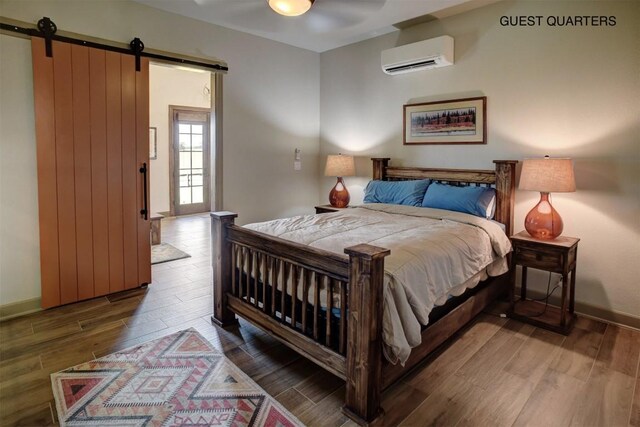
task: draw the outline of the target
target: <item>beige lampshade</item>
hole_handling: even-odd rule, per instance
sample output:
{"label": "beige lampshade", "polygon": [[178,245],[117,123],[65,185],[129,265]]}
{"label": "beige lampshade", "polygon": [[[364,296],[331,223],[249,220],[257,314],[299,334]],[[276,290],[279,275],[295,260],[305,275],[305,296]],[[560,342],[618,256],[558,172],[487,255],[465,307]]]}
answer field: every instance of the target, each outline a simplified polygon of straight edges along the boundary
{"label": "beige lampshade", "polygon": [[576,189],[572,160],[569,158],[551,158],[547,157],[543,158],[524,159],[519,185],[519,189],[543,192],[547,193],[558,192],[574,192]]}
{"label": "beige lampshade", "polygon": [[315,0],[269,0],[268,3],[271,8],[276,12],[282,15],[287,16],[298,16],[303,14],[309,10],[314,1]]}
{"label": "beige lampshade", "polygon": [[355,166],[354,157],[352,156],[337,154],[339,155],[328,155],[325,170],[325,176],[343,177],[348,176],[355,176]]}

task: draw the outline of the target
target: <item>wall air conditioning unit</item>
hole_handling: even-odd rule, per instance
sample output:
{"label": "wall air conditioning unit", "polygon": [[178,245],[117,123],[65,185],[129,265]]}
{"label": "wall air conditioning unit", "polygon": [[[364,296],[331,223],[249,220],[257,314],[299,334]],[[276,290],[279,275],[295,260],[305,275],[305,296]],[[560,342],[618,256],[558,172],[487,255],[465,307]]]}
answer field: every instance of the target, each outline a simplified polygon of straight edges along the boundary
{"label": "wall air conditioning unit", "polygon": [[381,56],[381,62],[383,71],[387,74],[393,75],[446,66],[454,64],[454,39],[450,36],[443,36],[418,42],[389,49],[382,51]]}

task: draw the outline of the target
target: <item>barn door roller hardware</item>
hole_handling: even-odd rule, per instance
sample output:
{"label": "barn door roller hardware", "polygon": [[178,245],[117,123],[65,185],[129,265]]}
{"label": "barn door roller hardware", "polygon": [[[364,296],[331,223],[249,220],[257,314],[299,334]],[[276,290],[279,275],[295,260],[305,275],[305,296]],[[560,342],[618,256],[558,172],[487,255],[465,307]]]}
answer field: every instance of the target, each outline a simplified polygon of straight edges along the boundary
{"label": "barn door roller hardware", "polygon": [[130,42],[130,46],[133,51],[135,55],[135,63],[136,71],[140,71],[140,60],[141,54],[144,49],[144,44],[140,39],[136,37]]}
{"label": "barn door roller hardware", "polygon": [[[52,41],[57,30],[57,25],[48,17],[44,17],[38,21],[37,26],[38,30],[45,41],[46,57],[53,57],[52,46]],[[140,61],[141,55],[144,49],[144,43],[137,37],[131,41],[129,45],[135,57],[135,65],[136,71],[140,71]],[[77,44],[81,44],[86,46],[97,45],[83,40],[63,38],[67,41],[73,40],[73,42],[82,42]],[[98,44],[98,46],[92,46],[95,47],[99,47],[108,50],[115,50],[120,51],[121,49],[116,47]],[[60,37],[56,37],[56,39],[60,39]]]}
{"label": "barn door roller hardware", "polygon": [[129,49],[92,41],[69,37],[56,34],[58,29],[55,23],[48,17],[44,17],[37,22],[37,28],[26,28],[11,24],[0,22],[0,30],[22,34],[31,37],[40,37],[45,39],[46,57],[53,57],[52,41],[59,41],[79,45],[125,54],[134,55],[136,59],[136,71],[140,71],[140,58],[145,57],[171,63],[175,63],[183,65],[190,65],[215,71],[220,71],[224,72],[228,71],[228,67],[224,65],[214,63],[202,62],[192,59],[188,59],[162,54],[148,52],[144,52],[144,44],[138,36],[129,43]]}
{"label": "barn door roller hardware", "polygon": [[53,35],[57,32],[57,28],[56,24],[47,17],[43,17],[43,18],[39,20],[37,24],[38,30],[42,33],[45,40],[45,44],[46,54],[47,57],[52,57],[52,39]]}

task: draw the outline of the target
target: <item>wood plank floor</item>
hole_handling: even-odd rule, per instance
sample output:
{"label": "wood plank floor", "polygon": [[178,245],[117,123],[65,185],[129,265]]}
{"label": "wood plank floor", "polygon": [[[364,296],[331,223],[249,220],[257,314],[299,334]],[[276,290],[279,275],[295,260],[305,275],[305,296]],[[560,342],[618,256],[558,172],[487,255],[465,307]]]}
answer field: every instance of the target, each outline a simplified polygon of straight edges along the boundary
{"label": "wood plank floor", "polygon": [[[209,215],[163,220],[163,240],[191,254],[191,258],[153,266],[153,284],[148,287],[52,309],[0,323],[0,425],[38,426],[56,424],[56,417],[49,377],[51,373],[178,330],[193,327],[220,349],[238,366],[308,426],[355,426],[340,411],[344,396],[344,383],[245,322],[238,328],[226,331],[211,325],[210,318],[212,302],[210,280]],[[637,374],[640,355],[640,332],[581,318],[570,336],[566,337],[497,316],[504,307],[496,306],[491,311],[482,314],[416,370],[383,394],[383,406],[386,414],[379,425],[428,426],[508,426],[513,425],[552,426],[640,426],[640,379]]]}

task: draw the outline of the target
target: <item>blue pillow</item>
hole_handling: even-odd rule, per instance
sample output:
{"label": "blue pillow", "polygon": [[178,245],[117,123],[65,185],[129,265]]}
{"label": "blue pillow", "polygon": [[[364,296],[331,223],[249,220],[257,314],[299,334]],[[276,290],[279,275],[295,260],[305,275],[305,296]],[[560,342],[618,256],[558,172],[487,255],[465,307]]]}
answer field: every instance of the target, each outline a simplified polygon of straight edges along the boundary
{"label": "blue pillow", "polygon": [[454,186],[436,183],[433,183],[428,187],[422,203],[423,207],[443,209],[462,212],[486,218],[492,218],[495,210],[495,189],[488,187],[466,186]]}
{"label": "blue pillow", "polygon": [[425,192],[431,181],[427,179],[423,180],[397,181],[382,181],[376,180],[370,181],[365,189],[364,203],[381,203],[396,204],[412,206],[420,206],[424,197]]}

